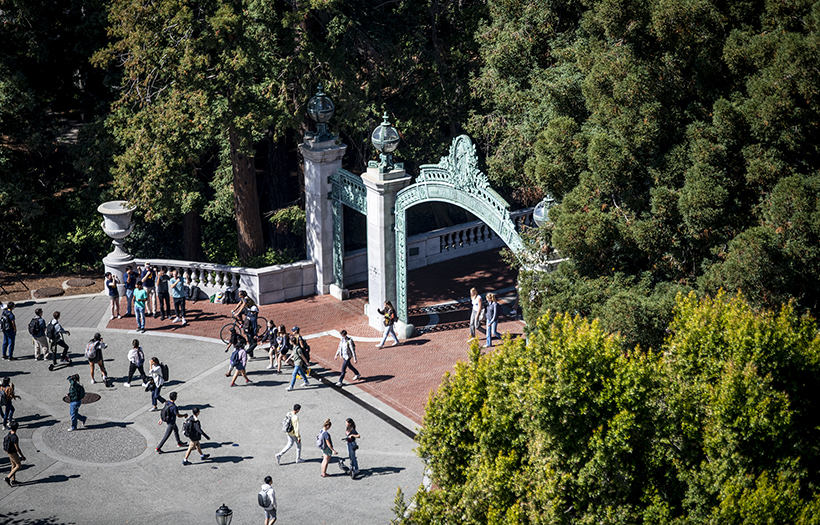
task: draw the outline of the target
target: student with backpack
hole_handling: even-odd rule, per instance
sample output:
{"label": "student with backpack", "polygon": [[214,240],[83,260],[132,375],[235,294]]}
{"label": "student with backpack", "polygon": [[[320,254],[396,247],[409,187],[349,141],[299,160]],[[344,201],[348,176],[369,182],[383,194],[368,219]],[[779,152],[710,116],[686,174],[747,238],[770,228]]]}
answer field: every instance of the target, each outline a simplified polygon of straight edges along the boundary
{"label": "student with backpack", "polygon": [[160,394],[161,389],[164,384],[164,377],[161,363],[156,356],[150,360],[150,371],[151,379],[146,388],[151,391],[152,405],[151,412],[160,411],[157,407],[158,402],[166,403],[166,401]]}
{"label": "student with backpack", "polygon": [[294,404],[293,410],[286,415],[283,424],[283,431],[287,434],[288,442],[282,450],[275,456],[278,465],[282,457],[292,446],[296,445],[296,452],[297,454],[296,463],[301,463],[305,461],[301,457],[301,436],[299,426],[298,414],[301,408],[300,404]]}
{"label": "student with backpack", "polygon": [[264,482],[258,495],[258,504],[263,508],[265,520],[263,525],[273,525],[277,519],[276,512],[277,508],[276,503],[275,492],[272,486],[272,476],[265,476]]}
{"label": "student with backpack", "polygon": [[86,345],[85,356],[88,360],[90,367],[91,383],[94,384],[96,383],[94,375],[95,369],[95,365],[99,367],[103,375],[103,382],[107,384],[108,379],[103,357],[102,350],[108,347],[102,340],[102,337],[100,333],[95,333],[91,341]]}
{"label": "student with backpack", "polygon": [[353,380],[359,379],[360,375],[357,369],[351,363],[351,359],[355,364],[357,361],[355,350],[355,344],[352,339],[348,337],[346,330],[340,331],[341,339],[336,353],[334,359],[342,358],[343,360],[339,379],[335,385],[339,387],[343,386],[344,377],[348,367],[355,373]]}
{"label": "student with backpack", "polygon": [[307,386],[309,385],[307,373],[305,371],[308,362],[301,346],[294,345],[288,360],[291,361],[294,367],[290,384],[286,390],[292,392],[297,376],[301,376],[303,380],[302,386]]}
{"label": "student with backpack", "polygon": [[3,445],[4,451],[8,454],[11,466],[10,474],[3,479],[11,488],[18,484],[16,480],[16,472],[20,470],[22,466],[22,461],[27,461],[19,446],[19,439],[16,434],[18,427],[18,423],[14,420],[9,427],[10,433],[4,438]]}
{"label": "student with backpack", "polygon": [[246,366],[248,358],[248,355],[244,347],[244,339],[238,339],[236,346],[230,357],[230,364],[235,370],[230,386],[233,387],[240,374],[243,376],[246,384],[253,382],[248,377],[246,371]]}
{"label": "student with backpack", "polygon": [[192,415],[187,419],[183,425],[183,435],[191,440],[184,458],[182,464],[186,466],[192,464],[187,460],[190,454],[195,448],[203,461],[209,457],[209,454],[203,454],[200,445],[200,441],[203,436],[208,440],[212,439],[201,429],[201,424],[198,418],[200,410],[197,406],[192,409]]}
{"label": "student with backpack", "polygon": [[70,384],[68,393],[71,423],[67,431],[73,431],[77,429],[77,423],[78,419],[85,425],[88,417],[79,415],[79,409],[82,403],[85,393],[84,387],[80,383],[80,378],[78,374],[75,374],[67,378]]}
{"label": "student with backpack", "polygon": [[34,348],[35,360],[44,360],[49,350],[48,340],[46,336],[46,322],[42,317],[43,310],[40,308],[35,309],[35,316],[29,321],[28,330],[34,343]]}
{"label": "student with backpack", "polygon": [[329,461],[332,454],[338,454],[333,447],[332,441],[328,431],[332,426],[330,419],[327,419],[323,425],[322,429],[317,437],[317,447],[321,450],[323,455],[321,467],[321,477],[328,477],[326,472]]}
{"label": "student with backpack", "polygon": [[15,306],[15,302],[9,302],[0,314],[0,329],[2,329],[3,335],[4,337],[2,349],[3,359],[8,360],[16,360],[13,356],[17,331],[15,317],[13,313]]}
{"label": "student with backpack", "polygon": [[46,328],[46,335],[50,342],[50,350],[52,354],[52,363],[48,369],[53,371],[57,364],[57,346],[63,349],[61,361],[70,365],[71,361],[69,357],[69,347],[65,341],[65,334],[70,336],[70,332],[65,330],[61,325],[59,321],[61,315],[59,311],[54,311],[52,320]]}
{"label": "student with backpack", "polygon": [[144,363],[144,353],[140,346],[139,340],[135,339],[132,342],[132,349],[128,352],[129,369],[127,379],[123,387],[130,387],[130,384],[135,371],[139,371],[142,382],[142,387],[145,388],[149,384],[143,367]]}
{"label": "student with backpack", "polygon": [[392,335],[394,342],[392,346],[396,346],[400,344],[400,342],[395,332],[394,324],[397,320],[397,316],[395,309],[390,301],[384,301],[384,309],[377,309],[378,313],[384,316],[384,329],[382,341],[375,346],[382,349],[389,335]]}
{"label": "student with backpack", "polygon": [[9,428],[10,423],[13,423],[12,416],[15,410],[13,404],[13,400],[21,398],[16,395],[14,386],[9,377],[4,377],[0,386],[0,402],[4,408],[3,417],[3,429]]}
{"label": "student with backpack", "polygon": [[162,453],[162,447],[173,432],[178,448],[189,445],[180,439],[179,434],[179,430],[176,421],[179,418],[186,418],[188,414],[181,414],[178,409],[175,403],[178,394],[174,391],[169,394],[169,399],[166,403],[161,413],[161,419],[160,424],[165,421],[166,425],[166,430],[164,436],[155,449],[157,453]]}

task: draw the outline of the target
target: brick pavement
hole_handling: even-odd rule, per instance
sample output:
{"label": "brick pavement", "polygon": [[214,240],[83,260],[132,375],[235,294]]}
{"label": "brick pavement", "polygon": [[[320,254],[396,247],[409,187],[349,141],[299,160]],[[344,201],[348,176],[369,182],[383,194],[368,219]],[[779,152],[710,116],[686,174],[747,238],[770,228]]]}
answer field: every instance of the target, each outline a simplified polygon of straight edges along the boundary
{"label": "brick pavement", "polygon": [[[369,326],[363,312],[366,301],[366,282],[351,288],[351,299],[341,302],[329,296],[317,296],[260,307],[260,315],[287,327],[300,326],[302,335],[310,339],[312,360],[326,369],[322,375],[335,382],[342,362],[332,360],[339,340],[331,335],[315,335],[328,331],[345,329],[357,340],[358,365],[364,380],[351,382],[352,374],[348,373],[347,382],[387,404],[420,425],[430,392],[438,387],[445,372],[452,370],[455,363],[466,359],[469,346],[469,302],[437,315],[435,328],[401,343],[398,347],[374,348],[382,333]],[[489,291],[510,290],[515,286],[516,272],[503,261],[498,252],[487,252],[457,259],[409,272],[408,279],[410,322],[418,327],[429,325],[431,316],[421,308],[469,298],[469,288],[475,286],[483,295]],[[217,305],[204,301],[188,304],[188,327],[148,317],[146,324],[147,331],[218,338],[221,327],[230,321],[231,305]],[[502,314],[498,329],[501,334],[508,333],[519,337],[523,331],[523,322],[506,315],[514,296],[511,292],[501,295]],[[130,317],[109,322],[107,328],[136,329],[136,319]]]}

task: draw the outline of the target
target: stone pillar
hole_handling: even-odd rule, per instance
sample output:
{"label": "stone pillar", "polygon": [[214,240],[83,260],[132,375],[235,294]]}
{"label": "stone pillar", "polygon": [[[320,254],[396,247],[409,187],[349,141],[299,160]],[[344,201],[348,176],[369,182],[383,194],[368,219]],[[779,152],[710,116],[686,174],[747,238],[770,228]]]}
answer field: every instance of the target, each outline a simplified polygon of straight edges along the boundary
{"label": "stone pillar", "polygon": [[315,293],[322,295],[329,293],[329,288],[333,281],[333,235],[332,202],[329,198],[331,186],[328,178],[341,167],[341,160],[347,148],[345,144],[338,144],[336,139],[318,142],[307,137],[299,147],[304,159],[305,195],[307,258],[314,262],[316,271],[316,284]]}
{"label": "stone pillar", "polygon": [[111,201],[101,204],[96,210],[103,215],[104,219],[101,225],[104,232],[113,239],[114,250],[104,258],[105,272],[109,272],[118,277],[121,283],[118,287],[120,296],[125,296],[124,284],[122,284],[123,274],[127,266],[134,264],[134,257],[126,252],[122,247],[122,240],[131,233],[133,226],[131,219],[135,206],[129,205],[127,201]]}
{"label": "stone pillar", "polygon": [[[384,301],[389,300],[396,306],[396,263],[394,226],[396,221],[393,212],[397,193],[409,184],[411,179],[402,168],[388,170],[378,167],[369,167],[361,177],[367,189],[367,248],[368,272],[368,292],[369,302],[365,309],[371,326],[380,330],[384,328],[382,316],[378,314],[377,309],[382,308]],[[403,335],[401,330],[396,330],[399,337]]]}

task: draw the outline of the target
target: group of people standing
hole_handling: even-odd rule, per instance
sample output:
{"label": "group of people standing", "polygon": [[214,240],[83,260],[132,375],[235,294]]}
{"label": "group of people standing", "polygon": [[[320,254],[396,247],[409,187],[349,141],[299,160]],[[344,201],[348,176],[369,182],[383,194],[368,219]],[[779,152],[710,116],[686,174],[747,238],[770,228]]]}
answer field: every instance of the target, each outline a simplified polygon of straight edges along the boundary
{"label": "group of people standing", "polygon": [[475,288],[470,288],[471,313],[469,325],[470,331],[470,337],[467,341],[471,341],[476,338],[476,334],[481,325],[482,321],[486,321],[486,341],[485,348],[492,347],[492,337],[500,339],[500,335],[497,332],[497,328],[500,310],[494,293],[489,293],[485,296],[487,301],[486,306],[484,300]]}
{"label": "group of people standing", "polygon": [[174,317],[171,322],[186,325],[186,302],[188,291],[183,278],[176,269],[170,271],[164,266],[157,269],[150,263],[146,263],[143,267],[137,266],[135,271],[131,266],[127,266],[122,281],[115,275],[109,272],[105,274],[105,285],[111,304],[111,320],[124,317],[120,313],[120,301],[119,286],[123,285],[125,293],[126,311],[124,316],[136,316],[137,331],[144,332],[146,315],[163,320],[170,319],[172,315],[171,306],[171,299],[173,299],[174,311]]}

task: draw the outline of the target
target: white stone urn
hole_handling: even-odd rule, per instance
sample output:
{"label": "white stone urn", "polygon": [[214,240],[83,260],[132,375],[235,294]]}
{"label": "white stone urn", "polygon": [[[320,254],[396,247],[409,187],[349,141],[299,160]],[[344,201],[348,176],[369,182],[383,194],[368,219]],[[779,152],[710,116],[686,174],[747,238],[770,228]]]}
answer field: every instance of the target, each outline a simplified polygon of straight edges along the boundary
{"label": "white stone urn", "polygon": [[[104,219],[101,225],[104,232],[113,239],[114,250],[103,259],[106,272],[110,272],[118,277],[122,284],[122,276],[127,266],[133,264],[135,258],[123,249],[122,242],[132,231],[133,227],[132,220],[132,215],[136,207],[125,201],[111,201],[101,204],[96,210],[103,215]],[[124,297],[124,285],[120,284],[119,289],[120,295]]]}

